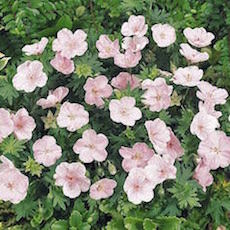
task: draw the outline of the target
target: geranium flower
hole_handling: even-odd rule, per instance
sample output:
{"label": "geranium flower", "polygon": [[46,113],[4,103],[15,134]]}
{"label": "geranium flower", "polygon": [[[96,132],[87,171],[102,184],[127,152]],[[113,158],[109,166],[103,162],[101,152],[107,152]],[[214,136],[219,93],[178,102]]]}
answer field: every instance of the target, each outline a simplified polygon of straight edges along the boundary
{"label": "geranium flower", "polygon": [[75,103],[65,102],[61,107],[57,118],[57,122],[58,126],[62,128],[66,127],[68,131],[73,132],[79,129],[85,125],[88,124],[89,120],[89,113],[85,110],[83,106],[77,103]]}
{"label": "geranium flower", "polygon": [[217,119],[222,116],[222,112],[218,111],[215,110],[215,105],[208,103],[210,104],[200,101],[199,102],[199,110],[200,112],[204,112],[213,116],[217,118]]}
{"label": "geranium flower", "polygon": [[134,126],[136,121],[140,119],[141,119],[142,115],[141,110],[135,106],[136,101],[135,98],[131,97],[125,97],[127,96],[123,97],[119,100],[114,99],[110,101],[109,107],[110,113],[110,117],[113,121],[117,123],[121,123],[124,125],[130,126]]}
{"label": "geranium flower", "polygon": [[136,52],[143,50],[145,47],[149,42],[148,38],[144,36],[143,37],[139,37],[136,36],[132,37],[127,37],[123,38],[122,47],[122,48],[126,50],[128,49],[135,53]]}
{"label": "geranium flower", "polygon": [[91,185],[90,190],[90,195],[91,199],[97,200],[104,199],[110,197],[114,193],[114,189],[117,185],[116,181],[111,179],[105,178],[98,181]]}
{"label": "geranium flower", "polygon": [[85,163],[90,163],[94,160],[101,162],[105,160],[108,154],[106,150],[106,148],[109,142],[108,141],[107,137],[103,134],[98,134],[92,129],[88,129],[83,132],[82,138],[77,140],[73,147],[73,151],[78,154],[81,161]]}
{"label": "geranium flower", "polygon": [[41,138],[35,141],[35,142],[33,145],[33,151],[35,160],[40,164],[42,164],[47,167],[49,167],[55,164],[58,159],[62,156],[62,150],[60,146],[56,144],[56,141],[54,137],[52,136],[46,135]]}
{"label": "geranium flower", "polygon": [[87,35],[83,30],[79,29],[74,32],[74,33],[66,28],[62,28],[57,34],[57,39],[54,40],[52,46],[53,51],[58,52],[60,52],[61,56],[70,59],[75,57],[76,56],[82,56],[86,51],[88,47],[88,45],[86,41],[85,42]]}
{"label": "geranium flower", "polygon": [[63,191],[64,195],[72,199],[77,197],[82,193],[80,192],[85,192],[89,190],[90,184],[90,180],[85,176],[86,172],[86,169],[84,165],[78,162],[76,163],[72,163],[62,162],[61,164],[57,166],[55,172],[54,177],[55,181],[55,185],[63,187]]}

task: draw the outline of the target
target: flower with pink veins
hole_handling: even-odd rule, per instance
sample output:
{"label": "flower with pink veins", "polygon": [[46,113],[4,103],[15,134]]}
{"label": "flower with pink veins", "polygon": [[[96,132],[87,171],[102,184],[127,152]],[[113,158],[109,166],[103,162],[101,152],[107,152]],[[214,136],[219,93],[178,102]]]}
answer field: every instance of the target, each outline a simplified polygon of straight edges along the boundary
{"label": "flower with pink veins", "polygon": [[122,146],[121,147],[119,150],[120,155],[124,158],[122,162],[122,166],[125,171],[128,172],[133,168],[140,167],[140,168],[144,168],[147,164],[150,159],[154,154],[154,151],[147,146],[147,144],[139,142],[137,144],[136,142],[132,148],[130,148]]}
{"label": "flower with pink veins", "polygon": [[167,147],[167,143],[170,141],[170,132],[165,123],[165,122],[158,118],[157,117],[154,121],[150,120],[145,122],[145,126],[147,130],[149,138],[155,149],[161,148],[159,149],[164,149]]}
{"label": "flower with pink veins", "polygon": [[54,90],[49,91],[49,94],[47,98],[42,98],[37,101],[36,104],[40,106],[44,109],[50,108],[53,107],[54,107],[58,104],[56,103],[61,103],[64,98],[68,95],[69,91],[70,90],[66,87],[64,87],[60,86]]}
{"label": "flower with pink veins", "polygon": [[199,110],[200,112],[204,112],[217,118],[217,119],[222,116],[222,112],[218,111],[215,110],[215,105],[211,104],[208,104],[201,101],[199,101]]}
{"label": "flower with pink veins", "polygon": [[200,142],[198,150],[198,155],[203,158],[206,164],[209,168],[214,170],[220,167],[223,168],[229,166],[230,162],[230,147],[229,149],[230,143],[230,137],[226,136],[225,132],[219,131],[214,131],[208,135],[205,139]]}
{"label": "flower with pink veins", "polygon": [[39,164],[43,164],[44,166],[49,167],[55,164],[58,159],[62,156],[62,150],[60,146],[56,144],[56,139],[52,136],[46,135],[41,138],[35,141],[35,142],[33,145],[33,150],[35,161],[39,163]]}
{"label": "flower with pink veins", "polygon": [[86,172],[86,168],[85,167],[82,163],[77,162],[75,163],[71,163],[63,162],[57,166],[55,172],[54,177],[55,181],[55,185],[63,187],[63,191],[64,195],[72,199],[77,197],[82,193],[80,192],[85,192],[89,190],[90,184],[90,180],[85,176]]}
{"label": "flower with pink veins", "polygon": [[103,99],[109,98],[112,94],[113,90],[111,86],[108,84],[108,80],[106,76],[102,75],[100,75],[95,78],[88,78],[83,88],[86,91],[85,96],[85,102],[90,105],[95,105],[98,107],[103,107],[104,105],[104,101]]}
{"label": "flower with pink veins", "polygon": [[136,121],[140,119],[141,119],[142,115],[141,111],[139,108],[135,107],[136,101],[135,99],[136,98],[124,96],[126,97],[123,97],[119,100],[114,99],[110,101],[109,107],[110,113],[110,117],[114,122],[118,123],[122,123],[123,125],[130,126],[134,126]]}
{"label": "flower with pink veins", "polygon": [[108,154],[106,150],[106,148],[109,142],[108,141],[107,137],[103,134],[98,134],[92,129],[88,129],[88,130],[83,131],[82,138],[77,140],[73,147],[73,151],[77,154],[79,154],[79,157],[82,162],[86,163],[90,163],[94,160],[100,162],[104,161],[106,158]]}
{"label": "flower with pink veins", "polygon": [[154,186],[147,178],[146,172],[144,169],[140,168],[133,168],[129,173],[127,178],[126,179],[123,187],[125,192],[127,195],[129,201],[136,205],[141,203],[142,201],[146,202],[150,202],[153,199],[154,195],[153,191],[154,187]]}
{"label": "flower with pink veins", "polygon": [[97,200],[104,199],[110,197],[114,193],[114,189],[117,185],[116,181],[111,179],[105,178],[98,181],[91,185],[90,190],[90,195],[91,199]]}
{"label": "flower with pink veins", "polygon": [[122,28],[121,26],[121,31],[122,35],[129,37],[130,36],[134,36],[143,37],[147,32],[148,26],[149,25],[145,24],[145,17],[141,15],[135,16],[136,15],[131,15],[128,20],[128,22],[123,23]]}
{"label": "flower with pink veins", "polygon": [[179,51],[181,54],[182,55],[190,62],[194,64],[195,63],[203,62],[208,60],[209,58],[209,54],[206,52],[200,52],[192,48],[189,44],[185,43],[182,43],[180,46],[181,49]]}
{"label": "flower with pink veins", "polygon": [[27,56],[35,55],[39,55],[42,54],[48,42],[48,39],[46,37],[42,37],[42,38],[39,42],[29,45],[25,45],[22,49],[23,53],[24,51]]}
{"label": "flower with pink veins", "polygon": [[59,72],[64,73],[62,74],[68,75],[74,72],[74,62],[72,60],[62,56],[60,53],[61,52],[57,52],[55,56],[50,62],[51,66]]}
{"label": "flower with pink veins", "polygon": [[57,39],[54,40],[52,46],[53,51],[57,52],[61,52],[60,53],[62,57],[66,57],[68,59],[74,58],[76,56],[82,56],[86,51],[88,47],[88,45],[86,41],[87,35],[83,30],[79,29],[74,32],[74,33],[66,28],[62,28],[57,34]]}
{"label": "flower with pink veins", "polygon": [[17,204],[24,200],[27,194],[29,183],[28,177],[24,175],[16,168],[15,167],[12,162],[5,157],[4,156],[0,156],[0,160],[3,162],[0,165],[0,199],[4,201],[9,201],[14,204]]}
{"label": "flower with pink veins", "polygon": [[105,59],[114,57],[118,52],[119,54],[120,44],[119,46],[119,41],[117,38],[115,41],[111,41],[107,35],[100,35],[99,40],[97,40],[96,44],[96,48],[97,48],[99,52],[98,57],[99,55],[99,58]]}
{"label": "flower with pink veins", "polygon": [[177,69],[174,73],[172,80],[174,83],[175,84],[184,86],[191,87],[197,86],[200,82],[200,81],[203,76],[203,70],[200,69],[196,66],[187,66],[189,67],[181,68],[181,67]]}
{"label": "flower with pink veins", "polygon": [[123,38],[122,47],[122,48],[126,50],[128,49],[135,53],[136,52],[143,50],[145,47],[149,42],[148,38],[144,36],[145,37],[139,37],[136,36],[132,37],[127,37]]}
{"label": "flower with pink veins", "polygon": [[7,137],[12,133],[14,129],[14,125],[12,120],[11,117],[10,113],[5,109],[4,108],[0,108],[0,144],[2,140]]}
{"label": "flower with pink veins", "polygon": [[130,73],[126,72],[120,72],[116,77],[112,78],[111,85],[117,89],[120,90],[125,90],[128,86],[128,84],[131,90],[132,90],[139,87],[140,85],[140,79],[135,76],[136,75],[131,75]]}
{"label": "flower with pink veins", "polygon": [[204,47],[205,47],[211,44],[212,41],[215,37],[213,33],[209,32],[207,32],[205,28],[201,27],[202,28],[193,28],[195,29],[189,28],[185,28],[183,32],[185,36],[191,45],[192,45],[199,48]]}
{"label": "flower with pink veins", "polygon": [[23,90],[28,93],[34,91],[36,87],[41,87],[45,86],[48,79],[46,73],[43,72],[43,65],[40,61],[34,60],[36,61],[27,61],[17,67],[17,72],[15,76],[13,78],[13,85],[16,90]]}
{"label": "flower with pink veins", "polygon": [[114,57],[114,64],[122,68],[130,68],[134,67],[138,64],[142,57],[141,53],[140,51],[136,52],[135,53],[128,49],[128,50],[125,51],[125,53],[117,53]]}
{"label": "flower with pink veins", "polygon": [[21,109],[16,112],[17,113],[12,115],[12,120],[14,124],[14,133],[17,139],[20,140],[30,140],[32,137],[32,133],[35,128],[36,128],[36,124],[33,118],[34,117],[29,116],[29,115],[28,111],[24,108]]}
{"label": "flower with pink veins", "polygon": [[73,132],[81,128],[89,122],[89,113],[85,110],[83,106],[77,103],[75,103],[65,102],[61,107],[57,119],[57,123],[59,127],[64,128],[66,127],[68,131]]}
{"label": "flower with pink veins", "polygon": [[162,48],[167,47],[174,43],[176,40],[176,33],[174,28],[168,24],[164,24],[158,23],[160,24],[156,24],[151,27],[153,40],[156,42],[158,46]]}

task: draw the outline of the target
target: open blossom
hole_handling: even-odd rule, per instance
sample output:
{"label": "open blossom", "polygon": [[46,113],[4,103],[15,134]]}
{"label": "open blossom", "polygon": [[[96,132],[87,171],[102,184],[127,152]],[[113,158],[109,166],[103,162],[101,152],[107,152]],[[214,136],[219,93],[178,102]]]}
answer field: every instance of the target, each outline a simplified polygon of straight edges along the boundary
{"label": "open blossom", "polygon": [[175,179],[176,177],[176,172],[177,170],[175,166],[169,161],[168,161],[166,157],[161,157],[160,155],[156,155],[156,153],[149,161],[147,167],[146,165],[145,170],[147,177],[147,178],[154,186],[154,187],[158,184],[160,184],[166,180],[169,179]]}
{"label": "open blossom", "polygon": [[14,124],[14,133],[17,139],[20,140],[30,140],[32,137],[32,133],[36,126],[36,124],[33,118],[34,117],[29,116],[29,115],[28,111],[24,108],[21,109],[16,112],[17,113],[12,115],[12,120]]}
{"label": "open blossom", "polygon": [[13,85],[16,89],[17,90],[23,90],[28,93],[34,91],[36,87],[44,87],[48,79],[46,74],[43,71],[43,65],[40,61],[34,60],[36,61],[27,61],[17,67],[17,73],[13,78]]}
{"label": "open blossom", "polygon": [[53,51],[60,52],[61,56],[70,59],[75,57],[76,56],[82,56],[86,51],[88,47],[88,45],[86,41],[85,42],[87,35],[83,30],[79,29],[74,32],[74,33],[66,28],[62,28],[57,34],[57,39],[54,40],[52,46]]}
{"label": "open blossom", "polygon": [[204,111],[197,113],[194,117],[190,126],[190,130],[192,134],[196,135],[199,139],[204,140],[209,134],[210,133],[215,130],[215,129],[220,127],[220,125],[216,117],[212,116],[213,115],[208,114]]}
{"label": "open blossom", "polygon": [[71,74],[74,70],[74,62],[71,60],[67,58],[62,56],[58,51],[55,56],[50,62],[50,63],[54,69],[55,69],[59,72],[63,73],[63,74],[67,75]]}
{"label": "open blossom", "polygon": [[207,32],[205,28],[201,27],[202,28],[193,28],[195,29],[189,28],[185,28],[183,32],[185,36],[191,45],[192,45],[199,48],[204,47],[205,47],[211,44],[212,41],[215,37],[213,33],[209,32]]}
{"label": "open blossom", "polygon": [[135,16],[136,15],[131,15],[128,20],[128,22],[123,23],[122,28],[121,26],[121,31],[122,35],[127,36],[135,36],[142,37],[146,34],[148,27],[147,23],[146,25],[145,22],[145,17],[141,15]]}
{"label": "open blossom", "polygon": [[61,107],[57,118],[57,122],[58,126],[62,128],[66,127],[68,131],[73,132],[79,129],[85,125],[88,124],[89,120],[89,113],[85,110],[83,106],[77,103],[75,103],[65,102]]}
{"label": "open blossom", "polygon": [[81,193],[81,192],[85,192],[89,190],[90,184],[90,180],[85,176],[86,172],[86,169],[84,165],[78,162],[76,163],[72,163],[62,162],[61,164],[57,166],[55,172],[54,177],[55,181],[55,185],[63,187],[63,191],[64,195],[70,198],[74,198],[78,197]]}
{"label": "open blossom", "polygon": [[25,45],[22,49],[22,50],[27,56],[34,55],[38,55],[42,54],[48,42],[48,39],[46,37],[42,37],[42,38],[39,42],[29,45]]}
{"label": "open blossom", "polygon": [[81,161],[85,163],[90,163],[94,160],[100,162],[104,161],[106,158],[108,154],[106,150],[106,148],[109,142],[108,141],[107,137],[103,134],[98,134],[92,129],[88,129],[83,132],[82,138],[77,140],[73,147],[73,151],[78,154]]}
{"label": "open blossom", "polygon": [[193,177],[202,187],[204,192],[206,192],[206,187],[211,185],[213,182],[213,177],[208,166],[209,165],[206,165],[204,160],[200,158],[199,163],[196,168]]}
{"label": "open blossom", "polygon": [[157,118],[153,121],[150,120],[145,122],[145,126],[147,130],[149,138],[155,149],[161,148],[159,149],[165,149],[167,146],[167,142],[171,141],[170,140],[170,132],[167,127],[165,123],[165,122],[158,118]]}
{"label": "open blossom", "polygon": [[2,162],[0,165],[0,199],[4,201],[9,201],[14,204],[17,204],[23,200],[24,200],[27,194],[29,183],[28,177],[24,175],[16,168],[15,167],[12,162],[2,155],[1,157],[0,155],[0,161]]}
{"label": "open blossom", "polygon": [[108,80],[106,76],[100,75],[95,78],[88,78],[83,88],[86,92],[85,95],[85,99],[86,103],[90,105],[94,105],[94,104],[98,107],[100,107],[104,105],[104,98],[109,98],[111,95],[113,91],[112,87],[108,84]]}
{"label": "open blossom", "polygon": [[129,50],[126,50],[124,54],[119,52],[114,57],[114,64],[122,68],[130,68],[134,67],[138,64],[142,57],[140,51],[136,52],[135,53],[128,49]]}
{"label": "open blossom", "polygon": [[143,50],[145,47],[149,42],[148,38],[144,36],[143,37],[139,37],[135,36],[133,37],[125,37],[123,40],[122,44],[122,48],[126,50],[128,49],[132,51],[133,52],[137,52]]}
{"label": "open blossom", "polygon": [[217,118],[217,119],[222,116],[222,112],[218,111],[215,110],[215,105],[208,103],[210,104],[205,103],[201,101],[199,101],[199,110],[200,112],[204,112]]}
{"label": "open blossom", "polygon": [[127,195],[129,201],[137,205],[138,203],[139,205],[142,201],[146,202],[150,202],[153,199],[154,195],[153,191],[154,187],[152,183],[147,179],[147,175],[146,174],[145,169],[139,168],[133,168],[129,173],[127,178],[126,179],[123,188]]}
{"label": "open blossom", "polygon": [[124,158],[122,162],[122,166],[125,171],[128,172],[133,168],[139,167],[144,168],[147,164],[150,159],[154,154],[154,151],[147,146],[147,144],[139,142],[137,144],[136,142],[132,148],[130,148],[122,146],[121,147],[119,151],[120,155]]}
{"label": "open blossom", "polygon": [[56,141],[54,137],[52,136],[46,135],[36,141],[33,145],[33,151],[35,160],[40,164],[42,164],[47,167],[49,167],[55,164],[58,159],[62,156],[62,150],[60,146],[56,144]]}
{"label": "open blossom", "polygon": [[142,95],[142,103],[149,107],[150,111],[156,112],[154,111],[157,111],[158,112],[163,109],[167,109],[170,105],[171,104],[171,100],[170,96],[172,93],[173,87],[167,85],[165,80],[166,79],[158,77],[160,78],[157,78],[153,81],[149,79],[144,80],[142,83],[142,89],[147,91]]}
{"label": "open blossom", "polygon": [[172,79],[175,84],[180,85],[186,86],[189,87],[193,87],[198,85],[203,75],[203,70],[200,69],[196,66],[187,66],[189,67],[181,68],[181,67],[177,69],[174,73],[174,75]]}
{"label": "open blossom", "polygon": [[229,166],[230,162],[230,147],[229,149],[230,143],[230,137],[226,136],[225,132],[219,131],[214,131],[210,133],[209,133],[207,137],[203,140],[200,142],[198,150],[198,155],[203,158],[205,162],[208,166],[209,168],[214,170],[220,167],[223,168]]}
{"label": "open blossom", "polygon": [[100,35],[99,40],[97,40],[96,44],[96,48],[97,48],[99,52],[98,56],[103,59],[110,58],[114,57],[117,53],[119,53],[120,46],[119,45],[119,41],[117,38],[115,41],[111,41],[107,35]]}
{"label": "open blossom", "polygon": [[158,46],[163,48],[166,47],[170,46],[172,44],[176,41],[176,33],[174,28],[168,24],[164,24],[158,23],[160,24],[156,24],[151,27],[153,39],[157,44]]}
{"label": "open blossom", "polygon": [[136,121],[140,119],[141,119],[142,115],[141,111],[139,108],[135,107],[135,102],[136,104],[135,98],[126,96],[118,100],[114,99],[110,101],[109,107],[110,113],[110,117],[114,122],[121,123],[124,125],[130,126],[134,126]]}
{"label": "open blossom", "polygon": [[69,91],[70,90],[66,87],[61,87],[63,86],[59,87],[54,90],[49,91],[49,94],[47,98],[42,98],[38,100],[36,104],[40,106],[44,109],[48,108],[55,107],[57,103],[61,103],[64,98],[68,95]]}
{"label": "open blossom", "polygon": [[214,105],[221,104],[225,104],[226,102],[226,98],[228,97],[228,93],[225,89],[219,88],[218,88],[215,86],[213,86],[209,83],[205,81],[201,81],[198,85],[199,90],[196,94],[199,99],[205,102],[205,104]]}
{"label": "open blossom", "polygon": [[111,179],[105,178],[98,181],[91,185],[90,190],[90,197],[95,200],[105,199],[106,198],[110,197],[114,193],[114,189],[117,185],[116,181]]}
{"label": "open blossom", "polygon": [[5,109],[4,108],[0,108],[0,144],[1,142],[1,141],[12,133],[14,129],[14,125],[12,120],[11,117],[10,113]]}
{"label": "open blossom", "polygon": [[134,75],[132,75],[127,72],[120,72],[117,76],[112,79],[111,84],[114,87],[119,90],[123,90],[127,88],[129,84],[130,89],[132,90],[139,87],[140,85],[140,79],[138,78]]}

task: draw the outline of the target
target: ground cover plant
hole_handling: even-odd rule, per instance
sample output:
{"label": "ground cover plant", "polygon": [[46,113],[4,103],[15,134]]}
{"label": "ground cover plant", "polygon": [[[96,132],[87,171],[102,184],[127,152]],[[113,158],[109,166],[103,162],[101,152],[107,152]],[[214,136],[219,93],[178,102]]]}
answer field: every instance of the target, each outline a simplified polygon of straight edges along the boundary
{"label": "ground cover plant", "polygon": [[226,1],[182,1],[126,0],[96,1],[64,0],[60,1],[46,0],[0,1],[0,31],[1,37],[0,52],[0,229],[78,229],[137,230],[216,229],[230,229],[230,102],[229,98],[230,86],[230,44],[230,3]]}

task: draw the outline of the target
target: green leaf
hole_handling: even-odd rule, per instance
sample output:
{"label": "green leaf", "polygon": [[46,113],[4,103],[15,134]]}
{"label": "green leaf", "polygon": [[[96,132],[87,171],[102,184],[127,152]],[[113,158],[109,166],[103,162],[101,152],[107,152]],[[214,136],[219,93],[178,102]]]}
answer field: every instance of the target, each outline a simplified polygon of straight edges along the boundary
{"label": "green leaf", "polygon": [[56,221],[52,224],[51,229],[52,230],[68,230],[68,222],[65,220],[58,220],[60,221]]}
{"label": "green leaf", "polygon": [[71,30],[72,28],[72,24],[73,26],[71,18],[67,15],[63,15],[57,22],[56,27],[57,31],[63,28],[66,28]]}
{"label": "green leaf", "polygon": [[11,58],[7,57],[3,57],[5,58],[0,59],[0,71],[4,69],[8,62]]}
{"label": "green leaf", "polygon": [[75,211],[72,212],[70,217],[69,222],[71,227],[76,227],[80,229],[80,228],[82,224],[82,216],[79,212],[75,210]]}
{"label": "green leaf", "polygon": [[143,229],[146,230],[156,230],[157,228],[157,224],[152,220],[148,218],[144,219],[143,225]]}
{"label": "green leaf", "polygon": [[125,228],[129,230],[140,230],[142,227],[142,223],[143,223],[142,219],[134,217],[126,217],[124,221],[125,225]]}
{"label": "green leaf", "polygon": [[180,230],[180,226],[181,220],[179,218],[175,217],[160,217],[156,219],[156,221],[159,225],[159,229],[162,230]]}

